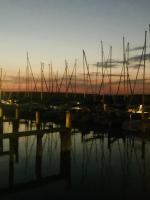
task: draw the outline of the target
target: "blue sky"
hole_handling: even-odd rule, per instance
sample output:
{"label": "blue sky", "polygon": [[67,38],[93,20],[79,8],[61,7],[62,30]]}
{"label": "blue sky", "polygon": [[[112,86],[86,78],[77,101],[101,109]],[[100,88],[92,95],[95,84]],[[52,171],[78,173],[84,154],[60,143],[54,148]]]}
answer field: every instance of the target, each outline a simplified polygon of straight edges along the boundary
{"label": "blue sky", "polygon": [[0,0],[0,65],[6,69],[6,70],[15,72],[20,68],[24,70],[26,63],[26,52],[29,51],[30,60],[34,71],[39,71],[41,61],[46,64],[52,61],[54,66],[60,70],[64,67],[64,60],[67,59],[69,63],[73,64],[76,57],[79,64],[82,63],[82,49],[86,50],[88,62],[91,64],[100,60],[101,54],[100,45],[100,41],[103,40],[105,50],[107,53],[109,49],[109,45],[113,45],[113,57],[119,59],[122,55],[122,37],[125,36],[126,40],[130,42],[131,46],[138,46],[143,44],[144,40],[144,31],[147,29],[150,22],[150,0]]}

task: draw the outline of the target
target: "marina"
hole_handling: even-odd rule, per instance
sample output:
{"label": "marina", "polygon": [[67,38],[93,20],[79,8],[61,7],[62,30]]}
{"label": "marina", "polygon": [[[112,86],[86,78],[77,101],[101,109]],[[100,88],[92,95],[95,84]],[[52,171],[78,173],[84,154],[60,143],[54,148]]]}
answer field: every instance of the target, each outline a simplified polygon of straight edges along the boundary
{"label": "marina", "polygon": [[73,1],[67,0],[27,0],[23,1],[15,0],[0,0],[0,133],[0,200],[59,199],[103,199],[120,199],[124,200],[133,199],[140,199],[145,200],[150,199],[150,65],[150,26],[149,15],[150,1],[146,0],[77,0]]}

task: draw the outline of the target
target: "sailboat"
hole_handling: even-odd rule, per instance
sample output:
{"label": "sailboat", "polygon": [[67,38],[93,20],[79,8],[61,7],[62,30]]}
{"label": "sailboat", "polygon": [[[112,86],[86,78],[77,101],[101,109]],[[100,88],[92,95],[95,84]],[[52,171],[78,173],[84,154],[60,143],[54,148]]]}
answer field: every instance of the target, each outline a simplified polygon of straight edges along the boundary
{"label": "sailboat", "polygon": [[[145,76],[146,56],[146,43],[147,31],[145,31],[145,40],[143,50],[143,62],[144,60],[143,67],[143,72],[142,89],[142,103],[137,110],[135,109],[131,109],[130,112],[130,120],[124,122],[123,127],[122,125],[123,130],[125,130],[133,132],[141,132],[145,133],[150,130],[150,122],[149,117],[145,117],[150,115],[149,114],[149,113],[145,111]],[[136,116],[139,115],[140,117],[140,119],[133,119],[133,118],[136,114]]]}

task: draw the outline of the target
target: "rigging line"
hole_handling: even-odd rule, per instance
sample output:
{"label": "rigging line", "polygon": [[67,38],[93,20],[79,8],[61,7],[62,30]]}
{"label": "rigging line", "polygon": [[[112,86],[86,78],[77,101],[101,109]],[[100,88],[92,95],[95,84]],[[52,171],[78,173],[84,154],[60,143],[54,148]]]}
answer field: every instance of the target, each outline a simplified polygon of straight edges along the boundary
{"label": "rigging line", "polygon": [[[101,94],[102,87],[105,85],[103,85],[104,83],[102,79],[99,89],[99,94]],[[105,75],[105,69],[103,72],[102,78],[103,80],[103,76]]]}
{"label": "rigging line", "polygon": [[[123,53],[124,58],[124,63],[123,61],[124,65],[122,65],[126,68],[127,74],[127,96],[128,94],[128,84],[129,84],[131,96],[133,94],[133,90],[132,89],[130,77],[129,72],[129,66],[128,68],[129,62],[129,41],[127,45],[126,52],[125,50],[125,46],[123,42],[124,54]],[[126,56],[125,51],[126,53],[127,51],[127,59]],[[124,78],[125,80],[125,76],[124,74]],[[125,69],[124,70],[125,72]]]}
{"label": "rigging line", "polygon": [[56,92],[58,92],[59,85],[58,80],[58,73],[57,73],[54,78],[55,84],[56,82]]}
{"label": "rigging line", "polygon": [[[36,84],[38,84],[38,82],[40,79],[39,74],[36,79],[35,78]],[[35,90],[35,89],[36,88],[32,89]],[[38,92],[38,87],[37,90]]]}
{"label": "rigging line", "polygon": [[61,81],[59,85],[58,91],[59,93],[61,88],[65,75],[65,71],[64,69],[64,73],[61,79]]}
{"label": "rigging line", "polygon": [[91,91],[93,94],[93,90],[91,78],[89,70],[89,63],[88,65],[86,55],[84,50],[83,49],[83,54],[85,61],[85,62],[87,69],[89,79],[90,83]]}
{"label": "rigging line", "polygon": [[133,95],[134,93],[134,92],[137,80],[139,72],[141,65],[142,59],[144,56],[144,48],[143,46],[142,56],[141,54],[139,66],[137,72],[136,77],[133,88]]}
{"label": "rigging line", "polygon": [[37,88],[36,83],[32,69],[29,58],[28,56],[28,62],[30,69],[33,80],[35,88],[36,92],[37,90]]}
{"label": "rigging line", "polygon": [[129,107],[131,105],[133,98],[135,90],[135,87],[136,85],[139,72],[141,66],[142,60],[144,53],[144,47],[143,45],[142,53],[140,59],[139,65],[138,68],[136,75],[136,76],[133,87],[132,94],[129,104]]}
{"label": "rigging line", "polygon": [[0,80],[1,78],[0,83],[0,88],[2,88],[4,80],[5,80],[6,76],[6,70],[3,76],[1,74],[1,76]]}
{"label": "rigging line", "polygon": [[[105,58],[104,52],[103,49],[103,43],[101,39],[101,47],[102,59],[101,66],[102,64],[101,68],[102,66],[102,78],[101,84],[99,90],[99,95],[101,92],[103,86],[103,102],[104,100],[104,83],[105,73],[105,69],[103,69],[104,68]],[[108,60],[107,58],[107,60],[106,63]],[[109,58],[109,55],[108,56]]]}
{"label": "rigging line", "polygon": [[42,72],[42,76],[47,90],[47,93],[49,91],[48,87],[44,74],[44,64],[43,62]]}
{"label": "rigging line", "polygon": [[120,88],[121,81],[124,68],[122,66],[122,68],[119,81],[117,91],[116,95],[118,95]]}
{"label": "rigging line", "polygon": [[76,65],[76,60],[75,63],[70,77],[69,81],[66,91],[67,93],[71,84],[71,82],[73,75]]}

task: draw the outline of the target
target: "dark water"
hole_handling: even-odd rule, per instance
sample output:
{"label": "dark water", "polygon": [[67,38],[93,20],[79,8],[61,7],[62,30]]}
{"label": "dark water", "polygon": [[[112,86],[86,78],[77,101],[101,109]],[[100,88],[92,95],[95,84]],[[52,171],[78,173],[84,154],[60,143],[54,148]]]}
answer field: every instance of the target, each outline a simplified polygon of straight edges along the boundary
{"label": "dark water", "polygon": [[[42,199],[69,198],[74,198],[75,199],[80,197],[93,198],[97,197],[104,199],[107,197],[115,197],[119,199],[128,199],[134,197],[145,199],[150,198],[150,141],[141,137],[131,136],[121,137],[119,138],[115,136],[111,138],[108,137],[108,134],[100,131],[87,130],[83,132],[77,129],[74,129],[69,132],[51,132],[46,134],[42,134],[20,137],[7,138],[0,141],[0,199],[25,199],[29,198]],[[4,126],[4,132],[11,132],[13,124],[6,122]],[[24,130],[30,130],[30,128],[24,124],[20,124],[19,131]],[[32,126],[32,130],[36,129]]]}

